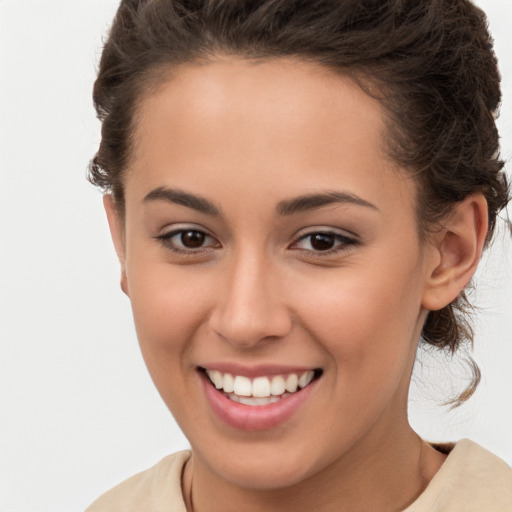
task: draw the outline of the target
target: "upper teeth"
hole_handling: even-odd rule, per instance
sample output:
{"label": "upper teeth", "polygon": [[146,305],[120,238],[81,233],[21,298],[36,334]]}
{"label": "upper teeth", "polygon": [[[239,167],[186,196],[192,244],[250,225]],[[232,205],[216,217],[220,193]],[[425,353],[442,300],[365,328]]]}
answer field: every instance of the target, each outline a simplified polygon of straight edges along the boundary
{"label": "upper teeth", "polygon": [[279,375],[272,377],[261,376],[253,379],[243,376],[234,376],[228,373],[222,373],[216,370],[206,370],[206,373],[217,389],[221,389],[227,393],[233,393],[239,396],[264,398],[271,396],[282,396],[285,392],[292,393],[296,392],[299,387],[303,388],[311,382],[314,376],[314,371],[310,370],[304,372],[300,374],[292,373],[285,375]]}

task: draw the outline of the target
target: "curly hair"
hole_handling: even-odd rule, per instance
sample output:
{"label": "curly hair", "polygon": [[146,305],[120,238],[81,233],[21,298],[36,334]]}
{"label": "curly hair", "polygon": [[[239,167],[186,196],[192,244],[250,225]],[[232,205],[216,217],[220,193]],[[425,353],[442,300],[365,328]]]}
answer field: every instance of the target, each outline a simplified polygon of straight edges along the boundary
{"label": "curly hair", "polygon": [[[483,194],[488,202],[489,229],[487,244],[492,239],[498,214],[509,201],[509,189],[499,152],[499,138],[495,122],[501,96],[500,77],[485,14],[467,0],[122,0],[103,51],[93,94],[95,107],[102,124],[101,145],[89,168],[89,181],[113,195],[120,212],[124,211],[123,172],[129,161],[138,104],[151,87],[165,79],[166,71],[182,63],[200,60],[213,60],[220,55],[232,55],[245,59],[261,59],[291,56],[321,64],[355,79],[366,92],[378,98],[387,114],[388,150],[392,158],[415,176],[420,190],[417,208],[419,232],[424,239],[456,204],[475,192]],[[453,354],[463,345],[472,345],[473,335],[469,314],[472,307],[463,291],[457,299],[439,311],[430,311],[423,328],[421,341]],[[472,382],[453,402],[456,406],[472,395],[481,376],[477,366],[471,358]]]}

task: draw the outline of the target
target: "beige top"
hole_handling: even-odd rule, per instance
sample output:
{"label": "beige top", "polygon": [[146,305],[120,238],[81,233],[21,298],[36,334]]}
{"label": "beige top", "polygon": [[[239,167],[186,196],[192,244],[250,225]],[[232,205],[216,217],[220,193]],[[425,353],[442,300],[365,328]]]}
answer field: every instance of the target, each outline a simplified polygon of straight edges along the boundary
{"label": "beige top", "polygon": [[[465,439],[457,443],[438,472],[423,493],[404,512],[512,512],[512,470],[505,462],[472,441]],[[181,490],[181,477],[184,465],[190,456],[190,452],[183,451],[166,457],[153,467],[130,478],[102,496],[88,508],[86,512],[186,512]]]}

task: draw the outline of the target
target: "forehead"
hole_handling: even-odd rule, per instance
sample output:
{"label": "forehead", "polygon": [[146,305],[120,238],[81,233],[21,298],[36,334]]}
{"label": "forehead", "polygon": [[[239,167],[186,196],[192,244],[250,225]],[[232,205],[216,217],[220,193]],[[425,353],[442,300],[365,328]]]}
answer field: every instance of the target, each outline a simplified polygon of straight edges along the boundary
{"label": "forehead", "polygon": [[[383,112],[379,103],[365,94],[349,76],[337,73],[322,65],[290,58],[255,61],[227,57],[213,62],[196,62],[184,64],[172,69],[156,87],[148,89],[149,94],[144,95],[139,105],[136,127],[136,140],[141,141],[148,135],[154,137],[156,132],[148,133],[147,121],[161,128],[160,133],[173,131],[176,137],[185,134],[189,138],[188,128],[194,128],[198,137],[200,128],[204,130],[209,126],[216,125],[214,132],[220,140],[224,136],[216,130],[220,127],[225,131],[233,128],[233,140],[242,139],[249,131],[253,139],[257,139],[256,129],[268,134],[272,124],[273,132],[279,132],[280,138],[301,136],[316,139],[319,129],[325,142],[329,142],[329,136],[336,132],[336,137],[343,136],[343,144],[348,144],[353,137],[358,135],[358,126],[373,137],[380,150],[380,141],[385,132],[383,124]],[[199,142],[205,143],[210,140],[203,137]],[[345,130],[349,123],[353,129]],[[171,112],[173,123],[169,124]]]}
{"label": "forehead", "polygon": [[348,188],[360,195],[358,189],[366,187],[365,193],[374,196],[382,195],[384,182],[403,182],[405,174],[399,171],[385,152],[385,116],[380,104],[361,90],[350,77],[338,74],[321,65],[290,59],[265,60],[256,62],[227,57],[213,62],[185,64],[172,70],[168,79],[141,100],[134,133],[134,156],[126,180],[147,189],[165,186],[188,188],[191,183],[205,196],[225,178],[233,191],[253,184],[263,190],[289,190],[289,195],[300,194],[312,189],[327,189]]}

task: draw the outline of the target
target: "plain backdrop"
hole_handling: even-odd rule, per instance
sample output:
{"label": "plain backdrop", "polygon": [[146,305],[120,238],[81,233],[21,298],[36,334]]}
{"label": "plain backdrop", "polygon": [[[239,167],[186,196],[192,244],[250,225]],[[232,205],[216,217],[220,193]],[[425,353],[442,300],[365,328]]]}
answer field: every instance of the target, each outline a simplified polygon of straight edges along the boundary
{"label": "plain backdrop", "polygon": [[[91,91],[102,42],[118,0],[0,0],[0,512],[79,512],[97,496],[122,479],[157,462],[164,455],[188,445],[154,389],[141,358],[134,333],[129,304],[117,285],[119,272],[102,210],[100,193],[85,181],[85,170],[99,143],[99,126],[92,107]],[[469,436],[512,463],[512,318],[512,245],[502,232],[493,248],[493,257],[485,259],[479,272],[476,299],[480,307],[475,352],[485,377],[477,394],[466,406],[451,412],[440,404],[451,390],[457,388],[464,373],[459,364],[428,356],[417,369],[411,401],[411,421],[421,435],[432,440],[451,440]],[[488,12],[503,76],[504,97],[500,120],[504,158],[512,158],[512,0],[479,0],[479,4]]]}

